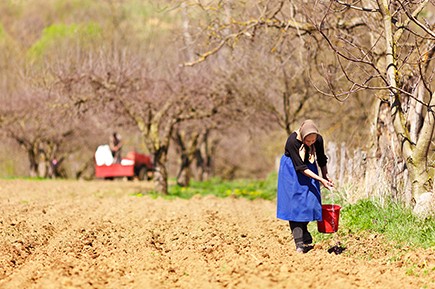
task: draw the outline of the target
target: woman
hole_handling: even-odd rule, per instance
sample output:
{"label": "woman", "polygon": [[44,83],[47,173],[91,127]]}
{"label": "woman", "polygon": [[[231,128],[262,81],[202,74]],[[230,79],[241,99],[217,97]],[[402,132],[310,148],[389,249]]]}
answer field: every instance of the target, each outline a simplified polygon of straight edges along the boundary
{"label": "woman", "polygon": [[[316,126],[312,120],[307,120],[302,123],[299,129],[291,134],[288,138],[285,147],[285,152],[281,159],[278,177],[277,210],[277,216],[279,219],[288,220],[296,246],[296,252],[307,253],[311,248],[312,239],[311,234],[307,231],[307,226],[310,221],[322,220],[322,214],[320,188],[319,182],[329,189],[334,186],[327,173],[327,158],[324,152],[324,148],[323,139]],[[319,176],[316,161],[321,169],[322,177]]]}
{"label": "woman", "polygon": [[110,136],[109,145],[110,149],[112,153],[114,163],[121,163],[122,158],[121,153],[122,153],[122,149],[123,143],[120,134],[116,132],[115,132]]}

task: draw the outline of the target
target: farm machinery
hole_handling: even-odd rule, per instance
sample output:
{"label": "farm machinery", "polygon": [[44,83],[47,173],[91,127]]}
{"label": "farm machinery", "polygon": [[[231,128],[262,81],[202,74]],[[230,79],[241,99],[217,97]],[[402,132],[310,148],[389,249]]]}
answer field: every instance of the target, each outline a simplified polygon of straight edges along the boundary
{"label": "farm machinery", "polygon": [[148,155],[139,153],[134,151],[128,152],[126,156],[122,158],[120,163],[115,163],[109,148],[105,146],[99,146],[95,154],[95,177],[105,179],[123,178],[125,177],[130,180],[136,178],[139,180],[149,180],[153,178],[154,166],[150,156]]}

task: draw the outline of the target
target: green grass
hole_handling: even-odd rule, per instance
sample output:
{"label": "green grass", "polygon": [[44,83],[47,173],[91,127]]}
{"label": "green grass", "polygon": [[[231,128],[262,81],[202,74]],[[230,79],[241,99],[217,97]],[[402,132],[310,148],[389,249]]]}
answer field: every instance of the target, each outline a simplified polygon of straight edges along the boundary
{"label": "green grass", "polygon": [[407,208],[400,204],[391,202],[381,205],[380,202],[369,200],[359,200],[356,204],[350,205],[345,205],[340,212],[340,226],[344,227],[347,231],[358,232],[365,231],[382,234],[388,239],[409,246],[417,246],[427,248],[435,246],[435,218],[430,218],[422,219],[417,217],[412,213],[411,209]]}
{"label": "green grass", "polygon": [[[347,235],[352,234],[365,234],[365,233],[382,235],[389,241],[394,241],[398,247],[405,246],[410,247],[435,248],[435,218],[429,218],[423,219],[419,218],[413,214],[411,209],[407,208],[400,204],[392,202],[382,204],[379,201],[363,199],[354,204],[344,204],[340,210],[339,229],[336,234],[345,241]],[[335,234],[322,234],[316,232],[316,223],[313,222],[309,224],[317,240],[324,240],[336,237]]]}
{"label": "green grass", "polygon": [[[204,182],[191,181],[189,187],[181,187],[177,185],[170,185],[168,195],[164,197],[168,198],[179,198],[188,199],[196,195],[206,196],[207,195],[214,195],[222,198],[227,197],[246,198],[251,200],[261,198],[261,199],[272,200],[276,197],[276,174],[272,174],[264,180],[246,180],[224,181],[218,178],[214,178]],[[151,191],[151,196],[156,197],[160,197],[161,195]]]}
{"label": "green grass", "polygon": [[7,175],[0,177],[0,179],[5,180],[16,180],[33,181],[44,181],[48,182],[53,180],[49,178],[40,177],[36,176],[37,177],[23,176],[10,175]]}

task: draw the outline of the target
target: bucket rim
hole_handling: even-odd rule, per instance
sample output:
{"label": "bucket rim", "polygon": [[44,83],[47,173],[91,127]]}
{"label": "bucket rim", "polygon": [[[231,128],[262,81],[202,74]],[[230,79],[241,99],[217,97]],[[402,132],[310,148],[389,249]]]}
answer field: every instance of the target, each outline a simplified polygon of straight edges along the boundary
{"label": "bucket rim", "polygon": [[322,204],[322,209],[326,209],[326,210],[330,209],[335,210],[340,210],[341,208],[341,206],[337,204]]}

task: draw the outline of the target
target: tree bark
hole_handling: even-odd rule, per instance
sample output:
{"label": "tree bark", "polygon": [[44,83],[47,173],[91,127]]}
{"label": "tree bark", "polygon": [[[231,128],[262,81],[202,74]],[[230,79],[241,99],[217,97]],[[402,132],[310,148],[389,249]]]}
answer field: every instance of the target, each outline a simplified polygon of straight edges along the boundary
{"label": "tree bark", "polygon": [[168,193],[168,174],[166,166],[167,154],[167,149],[163,148],[160,149],[155,152],[154,157],[154,163],[155,167],[154,178],[154,190],[158,193],[163,195],[167,195]]}
{"label": "tree bark", "polygon": [[[396,59],[396,39],[392,30],[392,18],[388,6],[388,1],[384,0],[379,4],[383,18],[385,36],[386,54],[386,73],[390,91],[390,96],[389,100],[392,118],[392,123],[397,136],[401,145],[402,156],[409,171],[409,176],[413,198],[415,200],[423,193],[428,191],[428,182],[431,177],[427,168],[427,160],[428,152],[435,125],[434,124],[434,113],[429,109],[427,114],[423,121],[423,125],[418,138],[415,142],[411,141],[412,137],[406,125],[406,120],[401,107],[400,94],[398,87],[398,82],[396,78],[398,74]],[[429,104],[429,108],[435,104],[433,95]]]}

